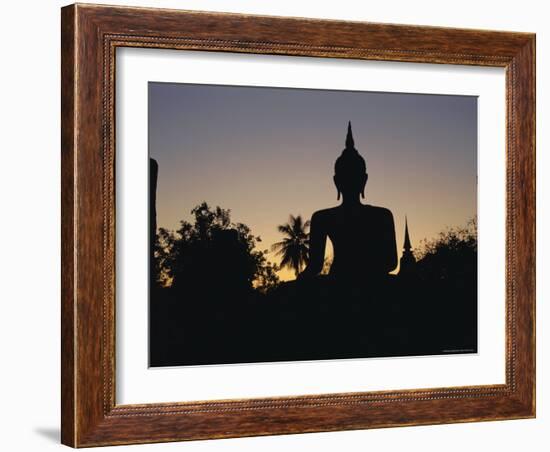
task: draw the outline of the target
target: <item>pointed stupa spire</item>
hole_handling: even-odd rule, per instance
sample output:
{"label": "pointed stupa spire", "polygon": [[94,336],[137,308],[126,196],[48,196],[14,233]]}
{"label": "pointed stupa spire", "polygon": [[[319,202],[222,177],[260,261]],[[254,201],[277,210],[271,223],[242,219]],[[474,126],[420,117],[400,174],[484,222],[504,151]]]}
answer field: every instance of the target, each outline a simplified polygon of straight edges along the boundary
{"label": "pointed stupa spire", "polygon": [[346,139],[346,148],[349,149],[353,149],[354,147],[354,141],[352,133],[351,122],[352,121],[348,121],[348,127]]}
{"label": "pointed stupa spire", "polygon": [[405,277],[409,277],[415,274],[415,269],[416,259],[411,249],[411,246],[408,228],[408,221],[406,216],[405,223],[405,235],[402,256],[400,260],[400,269],[399,274]]}
{"label": "pointed stupa spire", "polygon": [[406,218],[405,233],[405,235],[403,248],[405,251],[409,251],[411,250],[411,246],[408,228],[407,216]]}

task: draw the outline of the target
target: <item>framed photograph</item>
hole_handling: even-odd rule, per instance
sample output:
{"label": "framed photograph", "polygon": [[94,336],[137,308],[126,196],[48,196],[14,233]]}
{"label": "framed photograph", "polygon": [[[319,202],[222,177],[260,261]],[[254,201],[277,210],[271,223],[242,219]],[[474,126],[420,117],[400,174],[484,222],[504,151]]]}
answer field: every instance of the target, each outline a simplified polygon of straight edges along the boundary
{"label": "framed photograph", "polygon": [[535,38],[534,34],[75,4],[62,8],[62,443],[78,447],[535,417]]}

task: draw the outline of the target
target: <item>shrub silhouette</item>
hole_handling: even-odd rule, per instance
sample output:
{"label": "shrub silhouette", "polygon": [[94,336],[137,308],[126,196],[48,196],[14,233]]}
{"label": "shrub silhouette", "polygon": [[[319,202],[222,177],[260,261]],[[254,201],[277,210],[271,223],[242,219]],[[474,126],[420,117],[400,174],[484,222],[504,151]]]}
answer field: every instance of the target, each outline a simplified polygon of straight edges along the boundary
{"label": "shrub silhouette", "polygon": [[179,229],[174,232],[159,228],[155,253],[158,271],[157,281],[163,286],[171,286],[174,291],[200,291],[206,293],[219,290],[231,293],[252,290],[255,282],[256,287],[265,291],[277,284],[276,267],[267,261],[266,252],[255,248],[261,241],[260,237],[254,236],[245,224],[231,222],[230,211],[219,207],[211,208],[205,201],[191,210],[194,222],[181,221]]}
{"label": "shrub silhouette", "polygon": [[477,275],[477,219],[471,218],[464,227],[451,228],[441,232],[437,238],[422,243],[420,249],[416,251],[417,257],[417,274],[423,280],[435,283],[439,281],[460,281],[464,282],[475,281],[470,275]]}

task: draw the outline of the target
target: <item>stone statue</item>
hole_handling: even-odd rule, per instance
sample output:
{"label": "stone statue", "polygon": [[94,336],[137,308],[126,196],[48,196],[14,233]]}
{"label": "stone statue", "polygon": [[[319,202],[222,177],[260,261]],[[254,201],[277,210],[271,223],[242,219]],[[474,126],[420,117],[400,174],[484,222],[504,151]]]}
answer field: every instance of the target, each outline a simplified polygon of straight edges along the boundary
{"label": "stone statue", "polygon": [[310,231],[310,256],[309,263],[299,278],[313,277],[320,273],[324,264],[326,239],[330,238],[334,251],[334,257],[329,274],[336,279],[347,279],[366,283],[382,278],[397,267],[397,254],[393,215],[389,209],[361,203],[368,178],[365,161],[355,148],[351,126],[349,122],[346,140],[346,146],[335,163],[334,181],[338,195],[338,200],[342,197],[342,203],[336,207],[317,211],[312,215]]}

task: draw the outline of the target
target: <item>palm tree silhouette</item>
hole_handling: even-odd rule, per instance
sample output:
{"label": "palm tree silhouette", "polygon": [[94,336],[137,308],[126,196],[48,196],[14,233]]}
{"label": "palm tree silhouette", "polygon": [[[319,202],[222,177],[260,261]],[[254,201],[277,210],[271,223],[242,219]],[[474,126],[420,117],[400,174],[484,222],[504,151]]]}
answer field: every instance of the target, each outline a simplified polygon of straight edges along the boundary
{"label": "palm tree silhouette", "polygon": [[278,231],[285,236],[283,240],[272,245],[272,250],[276,251],[276,255],[281,256],[280,268],[287,267],[294,270],[296,278],[309,259],[309,234],[308,230],[310,225],[310,221],[303,222],[301,215],[296,216],[290,215],[288,223],[277,226]]}

